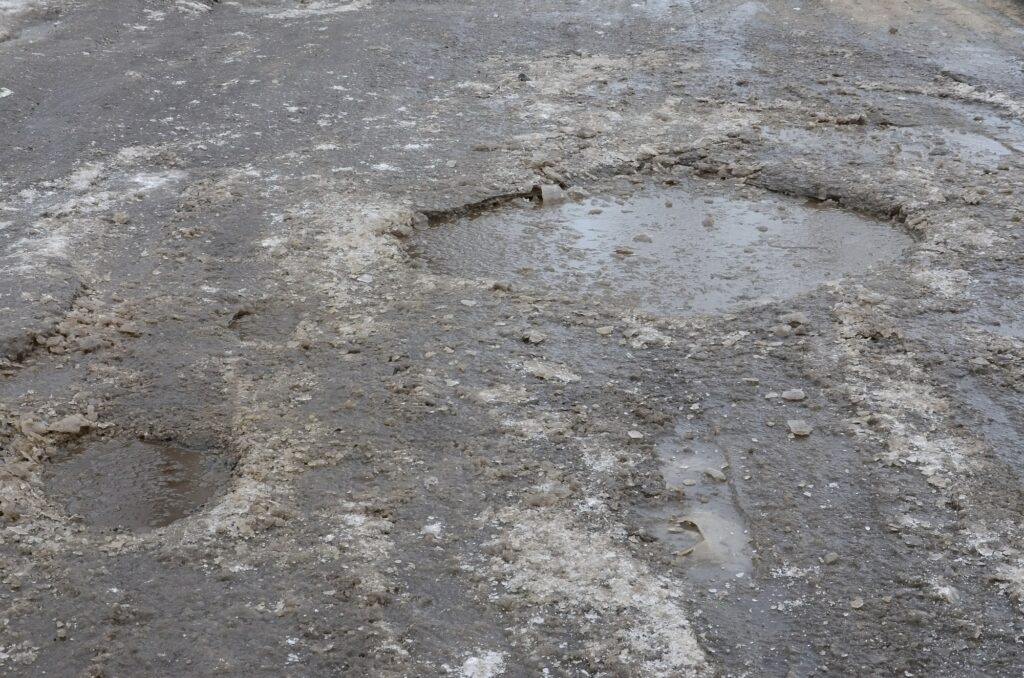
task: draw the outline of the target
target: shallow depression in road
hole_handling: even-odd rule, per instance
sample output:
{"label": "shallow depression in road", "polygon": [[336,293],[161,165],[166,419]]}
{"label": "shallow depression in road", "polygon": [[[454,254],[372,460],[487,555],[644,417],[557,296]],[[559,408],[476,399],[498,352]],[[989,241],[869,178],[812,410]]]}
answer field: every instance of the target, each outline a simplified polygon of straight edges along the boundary
{"label": "shallow depression in road", "polygon": [[726,581],[747,576],[752,570],[752,554],[746,525],[730,491],[728,477],[732,472],[723,448],[717,444],[687,435],[686,425],[678,425],[674,435],[668,436],[658,442],[656,450],[667,489],[684,498],[680,501],[642,510],[651,533],[667,546],[677,556],[687,558],[690,567],[689,576],[695,581]]}
{"label": "shallow depression in road", "polygon": [[122,527],[134,529],[156,528],[167,525],[193,512],[221,493],[230,477],[229,464],[221,457],[169,445],[130,441],[111,440],[94,443],[54,466],[47,479],[47,491],[64,504],[69,513],[81,515],[87,524],[103,527]]}
{"label": "shallow depression in road", "polygon": [[715,312],[787,298],[810,290],[823,283],[870,270],[871,266],[897,258],[911,241],[909,236],[894,227],[829,205],[787,198],[747,188],[744,193],[671,188],[649,188],[621,201],[598,198],[543,207],[523,199],[478,216],[437,224],[414,239],[413,250],[439,272],[465,277],[503,280],[527,288],[547,288],[666,314]]}

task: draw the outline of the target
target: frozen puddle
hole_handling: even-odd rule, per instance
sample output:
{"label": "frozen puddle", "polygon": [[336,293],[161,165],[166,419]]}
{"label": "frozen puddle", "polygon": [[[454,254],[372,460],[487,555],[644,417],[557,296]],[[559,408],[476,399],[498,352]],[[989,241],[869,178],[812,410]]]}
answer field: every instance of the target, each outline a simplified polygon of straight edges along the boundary
{"label": "frozen puddle", "polygon": [[651,534],[664,543],[674,554],[691,562],[690,576],[696,580],[709,581],[743,578],[751,572],[751,552],[747,531],[742,517],[736,507],[727,478],[731,472],[723,451],[718,445],[696,439],[687,439],[677,431],[676,435],[661,440],[656,447],[666,488],[682,497],[681,501],[667,506],[644,510]]}
{"label": "frozen puddle", "polygon": [[81,515],[87,524],[103,527],[118,527],[141,529],[165,526],[193,512],[220,493],[230,478],[230,469],[225,460],[215,456],[172,446],[134,441],[103,441],[91,445],[54,466],[47,480],[48,492],[63,503],[69,513]]}
{"label": "frozen puddle", "polygon": [[892,226],[845,211],[749,189],[745,193],[701,192],[678,188],[648,188],[621,202],[597,198],[544,208],[524,199],[478,216],[440,223],[416,237],[412,250],[442,273],[473,278],[498,279],[525,288],[544,288],[667,314],[714,312],[788,298],[842,277],[863,273],[875,265],[898,257],[911,239]]}

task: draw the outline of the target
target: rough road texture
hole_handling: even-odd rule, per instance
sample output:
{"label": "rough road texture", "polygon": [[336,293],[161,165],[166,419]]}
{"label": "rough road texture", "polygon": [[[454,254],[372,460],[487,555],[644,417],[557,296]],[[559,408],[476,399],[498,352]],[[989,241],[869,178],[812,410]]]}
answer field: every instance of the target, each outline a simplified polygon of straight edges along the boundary
{"label": "rough road texture", "polygon": [[[195,0],[0,1],[0,512],[0,674],[31,676],[811,676],[1021,676],[1024,629],[1024,393],[1024,5],[1010,0],[867,1],[537,0],[245,0],[208,4]],[[897,263],[782,303],[713,316],[657,316],[578,297],[438,274],[409,254],[409,237],[463,210],[551,182],[599,196],[685,179],[827,200],[913,233],[916,243]],[[71,514],[45,483],[59,461],[93,441],[143,438],[226,456],[233,475],[216,499],[168,526],[150,530],[102,530]],[[653,516],[686,515],[704,502],[743,517],[748,560],[737,578],[670,545]],[[729,464],[682,490],[665,484],[656,445],[674,437],[720,446]],[[812,435],[790,436],[788,420],[806,421]],[[764,397],[799,387],[805,400]]]}

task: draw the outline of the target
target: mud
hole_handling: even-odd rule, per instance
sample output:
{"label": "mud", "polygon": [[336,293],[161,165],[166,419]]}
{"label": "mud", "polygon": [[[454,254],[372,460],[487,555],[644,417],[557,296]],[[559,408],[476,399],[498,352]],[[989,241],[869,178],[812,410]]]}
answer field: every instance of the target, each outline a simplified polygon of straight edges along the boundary
{"label": "mud", "polygon": [[1024,87],[1021,4],[1010,0],[879,2],[525,0],[516,2],[110,0],[7,0],[0,10],[0,675],[24,676],[788,676],[1021,676],[1024,598],[1021,466]]}

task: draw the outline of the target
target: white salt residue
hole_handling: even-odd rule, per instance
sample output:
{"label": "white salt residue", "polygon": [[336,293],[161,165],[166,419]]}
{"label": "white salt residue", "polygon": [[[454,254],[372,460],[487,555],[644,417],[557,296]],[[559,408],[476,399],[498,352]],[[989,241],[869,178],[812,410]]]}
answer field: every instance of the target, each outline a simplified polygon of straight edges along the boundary
{"label": "white salt residue", "polygon": [[364,9],[370,6],[370,0],[350,0],[346,2],[339,2],[335,0],[314,0],[305,4],[300,8],[295,8],[279,11],[275,11],[268,8],[258,8],[246,7],[242,11],[264,13],[267,18],[276,19],[298,19],[342,13]]}
{"label": "white salt residue", "polygon": [[502,674],[505,672],[505,657],[504,653],[490,651],[485,653],[480,656],[472,656],[466,659],[461,668],[460,673],[460,678],[493,678]]}
{"label": "white salt residue", "polygon": [[13,16],[26,13],[40,6],[39,0],[0,0],[0,16]]}
{"label": "white salt residue", "polygon": [[177,0],[176,6],[180,11],[197,14],[212,11],[210,6],[194,0]]}
{"label": "white salt residue", "polygon": [[643,678],[702,678],[713,673],[690,625],[685,608],[681,605],[682,587],[680,582],[654,572],[620,546],[621,536],[614,531],[592,532],[575,523],[572,516],[562,512],[508,508],[498,514],[499,522],[508,528],[502,537],[515,556],[509,563],[497,556],[491,560],[493,572],[508,593],[533,606],[547,605],[563,614],[569,623],[583,614],[597,611],[602,622],[591,627],[584,643],[588,653],[597,658],[614,649],[620,660],[631,667],[631,674]]}
{"label": "white salt residue", "polygon": [[63,233],[53,232],[45,236],[33,238],[21,238],[13,244],[6,257],[0,258],[0,272],[10,272],[27,273],[46,261],[62,258],[65,254],[69,244],[69,240]]}
{"label": "white salt residue", "polygon": [[142,191],[149,191],[160,187],[170,182],[182,179],[186,176],[184,172],[178,171],[166,171],[168,172],[150,173],[139,173],[134,175],[129,179],[134,183],[139,184]]}
{"label": "white salt residue", "polygon": [[442,533],[443,529],[443,523],[439,522],[433,522],[435,523],[430,523],[424,526],[421,530],[422,533],[436,537],[440,537]]}

